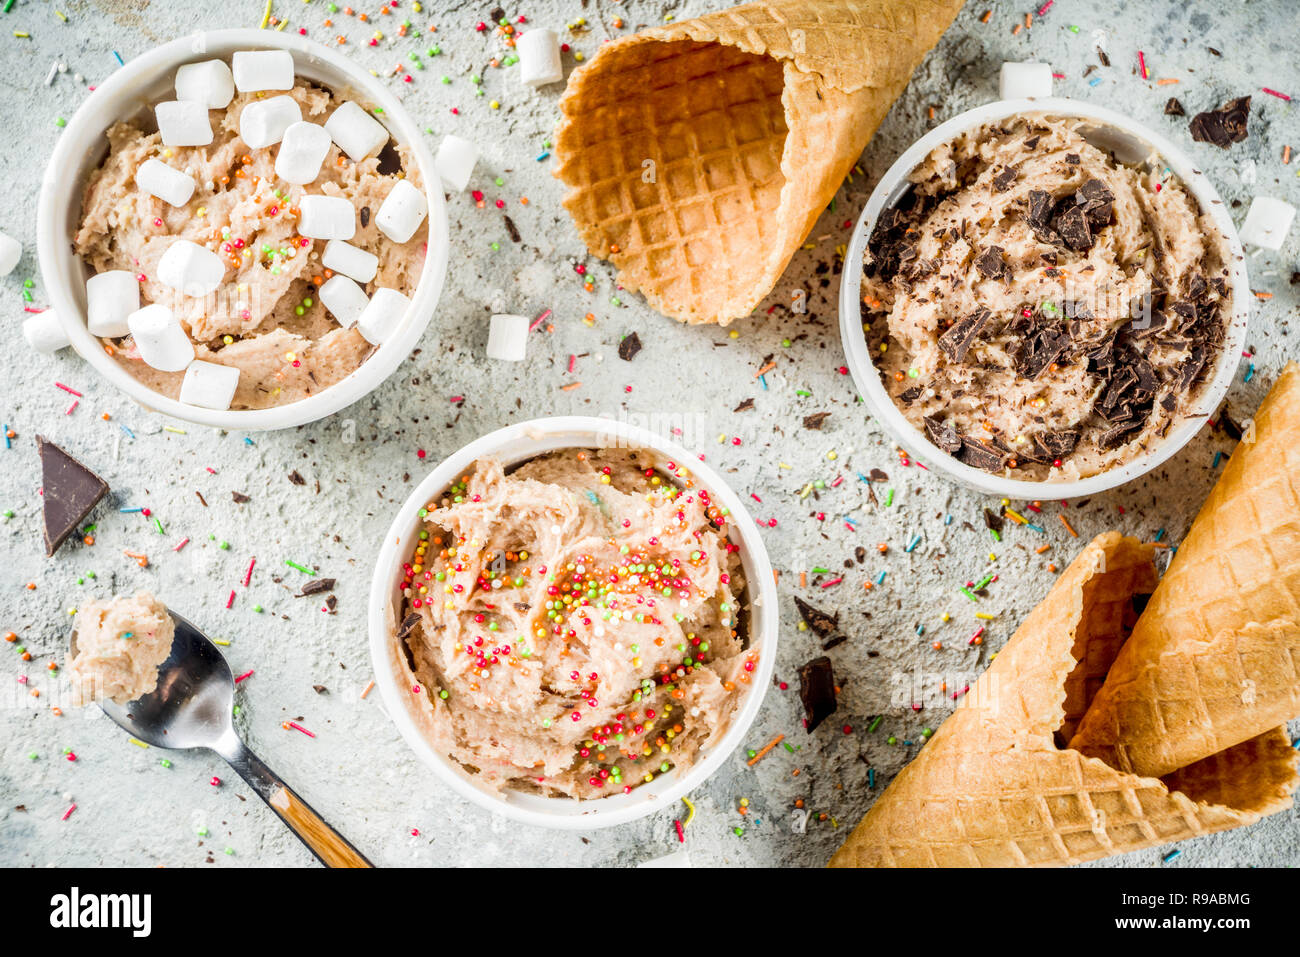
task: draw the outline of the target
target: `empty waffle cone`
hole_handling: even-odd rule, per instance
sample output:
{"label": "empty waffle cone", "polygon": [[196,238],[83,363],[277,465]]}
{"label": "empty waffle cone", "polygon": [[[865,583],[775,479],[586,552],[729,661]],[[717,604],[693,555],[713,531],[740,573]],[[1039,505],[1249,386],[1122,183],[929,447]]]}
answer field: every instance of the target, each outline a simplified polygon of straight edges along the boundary
{"label": "empty waffle cone", "polygon": [[590,252],[615,263],[623,287],[642,292],[650,305],[665,315],[687,322],[726,324],[749,313],[772,288],[925,54],[935,44],[961,7],[961,0],[769,0],[642,32],[605,44],[591,62],[573,73],[561,105],[563,117],[555,139],[556,175],[572,187],[564,202]]}
{"label": "empty waffle cone", "polygon": [[1038,866],[1071,864],[1245,825],[1288,807],[1297,782],[1294,753],[1283,727],[1274,728],[1161,779],[1130,774],[1058,744],[1071,712],[1084,713],[1097,673],[1104,673],[1136,616],[1133,598],[1151,592],[1157,580],[1150,547],[1112,531],[1097,538],[1078,556],[918,756],[895,779],[831,860],[831,866]]}
{"label": "empty waffle cone", "polygon": [[1237,744],[1300,714],[1300,365],[1289,363],[1258,411],[1195,521],[1071,741],[1072,747],[1133,773],[1162,775]]}

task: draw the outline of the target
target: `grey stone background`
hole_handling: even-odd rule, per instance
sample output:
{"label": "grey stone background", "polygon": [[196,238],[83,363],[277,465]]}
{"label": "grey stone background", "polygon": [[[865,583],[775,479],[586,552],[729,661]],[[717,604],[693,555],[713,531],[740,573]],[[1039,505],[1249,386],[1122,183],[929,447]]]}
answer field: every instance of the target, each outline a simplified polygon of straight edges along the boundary
{"label": "grey stone background", "polygon": [[[375,695],[359,699],[371,674],[363,622],[372,564],[390,516],[434,461],[476,437],[511,421],[546,414],[668,413],[692,424],[686,440],[721,468],[760,519],[780,522],[763,532],[781,579],[783,625],[777,675],[791,690],[770,689],[748,748],[784,733],[800,750],[777,749],[751,769],[740,752],[697,792],[686,844],[697,865],[821,865],[948,708],[916,712],[890,704],[896,678],[908,672],[974,677],[1053,582],[1048,559],[1063,567],[1090,536],[1110,528],[1177,543],[1216,477],[1211,460],[1232,442],[1208,428],[1156,474],[1068,511],[1082,539],[1072,540],[1044,502],[1045,536],[1010,524],[994,565],[979,510],[992,502],[899,461],[844,377],[836,323],[837,255],[879,174],[930,125],[995,97],[1002,60],[1046,60],[1062,75],[1055,90],[1126,111],[1180,143],[1210,173],[1239,224],[1256,192],[1300,203],[1300,158],[1283,166],[1283,145],[1300,146],[1295,107],[1260,91],[1263,86],[1300,96],[1295,2],[1057,2],[1028,29],[1012,30],[1039,0],[972,0],[916,75],[827,212],[769,300],[733,330],[680,327],[615,289],[611,268],[586,254],[562,208],[545,149],[563,87],[523,90],[510,67],[491,68],[500,40],[474,29],[493,4],[404,0],[386,17],[375,0],[351,0],[369,24],[317,0],[276,0],[274,13],[326,43],[344,34],[347,52],[382,75],[435,42],[443,50],[408,82],[389,79],[434,143],[447,131],[475,138],[485,154],[472,183],[487,195],[481,210],[467,193],[451,198],[452,262],[441,303],[418,352],[374,394],[327,421],[285,432],[244,436],[172,424],[120,397],[68,351],[52,359],[27,353],[19,336],[25,278],[35,306],[46,303],[33,252],[37,185],[60,126],[116,64],[197,27],[257,26],[261,1],[127,3],[122,0],[18,0],[0,19],[0,93],[6,132],[0,139],[0,227],[25,242],[21,267],[0,283],[11,340],[0,415],[17,436],[0,454],[0,542],[0,631],[15,631],[33,660],[0,646],[0,863],[204,866],[309,865],[311,857],[214,755],[140,750],[106,719],[49,709],[58,689],[46,666],[62,660],[70,609],[88,597],[148,587],[228,645],[235,673],[256,670],[240,687],[238,724],[252,747],[376,862],[384,865],[497,864],[630,865],[679,849],[672,825],[682,806],[616,829],[568,834],[515,825],[457,799],[406,749]],[[1295,348],[1289,336],[1300,287],[1289,283],[1300,246],[1295,229],[1283,252],[1250,258],[1252,288],[1274,296],[1255,307],[1247,359],[1228,396],[1234,418],[1249,416]],[[810,736],[801,727],[795,668],[819,652],[812,634],[797,629],[792,596],[800,567],[840,568],[859,544],[869,552],[836,589],[807,588],[807,597],[845,622],[852,639],[831,652],[844,686],[838,715]],[[35,433],[61,443],[110,481],[112,496],[97,512],[94,547],[73,543],[49,561],[42,555]],[[566,39],[588,58],[608,36],[726,6],[722,1],[533,0],[505,11],[557,29],[586,18]],[[1249,829],[1185,843],[1174,861],[1153,849],[1104,863],[1127,866],[1300,864],[1300,812],[1290,811]],[[1252,93],[1250,140],[1225,151],[1191,141],[1186,120],[1163,116],[1165,99],[1176,94],[1191,113]],[[490,363],[484,356],[487,315],[500,308],[534,315],[552,308],[554,331],[534,334],[525,364]],[[955,589],[993,566],[1001,576],[982,608],[998,613],[979,648],[968,647],[973,610]],[[295,594],[303,579],[286,558],[339,578],[337,615]],[[855,472],[887,471],[894,504],[873,506]],[[646,347],[630,364],[616,358],[618,339],[637,330]],[[253,555],[259,560],[252,587],[223,608]],[[796,288],[809,290],[809,314],[792,316],[783,306]],[[794,833],[790,812],[799,798],[812,813],[805,833]],[[801,499],[806,483],[843,474],[844,484]],[[161,537],[148,520],[119,508],[148,506],[166,528]],[[804,414],[831,412],[822,432],[801,429]],[[753,376],[769,355],[777,364],[764,390]],[[86,395],[73,414],[58,379]],[[584,293],[575,264],[594,277],[595,293]],[[147,552],[151,565],[142,570],[123,550]],[[1137,75],[1137,50],[1144,50],[1152,79]],[[289,718],[314,731],[314,740],[281,725]],[[522,237],[511,242],[497,198]],[[52,63],[67,66],[46,86]],[[862,589],[884,569],[884,585]],[[753,411],[729,411],[752,397]]]}

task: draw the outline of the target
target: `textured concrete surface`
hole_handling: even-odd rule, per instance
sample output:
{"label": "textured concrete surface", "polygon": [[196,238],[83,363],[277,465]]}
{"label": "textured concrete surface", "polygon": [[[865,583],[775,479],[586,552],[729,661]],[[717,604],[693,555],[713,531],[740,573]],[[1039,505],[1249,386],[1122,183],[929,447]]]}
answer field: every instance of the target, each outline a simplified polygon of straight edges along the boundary
{"label": "textured concrete surface", "polygon": [[[918,669],[959,687],[979,672],[1053,581],[1046,563],[1065,564],[1079,548],[1044,502],[1044,537],[1014,525],[995,547],[978,519],[986,500],[900,462],[844,377],[836,325],[837,255],[878,174],[929,125],[994,97],[1001,60],[1045,59],[1062,75],[1056,91],[1131,112],[1192,152],[1242,219],[1251,195],[1264,192],[1300,205],[1299,163],[1281,164],[1283,145],[1300,146],[1295,108],[1259,88],[1300,94],[1294,3],[1058,2],[1029,29],[1012,30],[1038,1],[972,0],[915,78],[862,158],[863,175],[846,184],[767,303],[728,332],[676,326],[615,289],[609,267],[586,256],[561,208],[544,152],[562,87],[523,91],[509,67],[490,67],[501,41],[474,26],[490,16],[490,3],[410,3],[383,17],[375,0],[351,0],[369,23],[314,1],[276,0],[276,13],[322,42],[346,35],[346,50],[382,75],[437,43],[411,83],[390,79],[432,139],[453,131],[478,140],[485,153],[472,185],[486,193],[483,209],[466,193],[450,202],[454,249],[447,288],[420,350],[380,390],[329,420],[284,433],[246,436],[176,426],[123,400],[68,352],[51,359],[11,350],[0,413],[17,437],[0,454],[0,509],[13,511],[1,527],[0,623],[33,658],[0,646],[0,864],[308,865],[310,856],[215,756],[138,749],[107,719],[50,710],[59,690],[46,666],[62,659],[69,610],[89,596],[146,586],[221,639],[235,672],[256,671],[240,688],[238,724],[252,747],[379,864],[631,864],[675,850],[674,809],[614,830],[564,834],[514,825],[460,801],[411,756],[373,695],[359,699],[370,676],[363,617],[372,561],[390,516],[433,461],[483,433],[521,418],[554,413],[668,415],[649,424],[686,423],[684,440],[708,456],[753,503],[781,578],[783,628],[777,673],[792,689],[770,689],[749,748],[782,733],[800,750],[777,749],[751,769],[740,752],[692,798],[698,811],[686,834],[695,862],[725,865],[820,865],[949,708],[937,703],[916,714],[893,699],[900,677]],[[258,24],[262,0],[215,3],[20,0],[0,18],[0,92],[10,105],[0,148],[0,226],[25,242],[23,263],[0,287],[16,341],[26,277],[34,305],[46,302],[33,255],[36,192],[43,160],[91,85],[126,59],[194,28]],[[1178,542],[1215,478],[1211,459],[1232,442],[1209,428],[1154,476],[1069,509],[1083,539],[1108,528]],[[1249,416],[1293,347],[1298,286],[1288,284],[1300,247],[1296,229],[1283,251],[1251,258],[1252,287],[1273,297],[1256,305],[1250,351],[1228,396],[1234,418]],[[112,496],[97,512],[94,547],[73,543],[48,561],[41,550],[36,432],[62,443],[111,482]],[[799,570],[821,565],[844,574],[844,584],[823,590],[812,575],[807,597],[846,622],[851,640],[830,652],[844,684],[839,714],[811,736],[801,730],[795,668],[819,652],[812,634],[798,630],[792,601]],[[1185,843],[1176,862],[1151,849],[1107,864],[1137,866],[1300,864],[1300,812],[1290,811],[1248,830]],[[588,26],[567,39],[589,57],[606,37],[725,3],[537,0],[505,11],[558,29],[583,16]],[[1253,93],[1249,140],[1226,151],[1190,141],[1186,120],[1162,115],[1171,93],[1192,113]],[[490,309],[536,313],[553,308],[552,329],[533,335],[526,364],[492,364],[483,355]],[[968,646],[973,610],[955,589],[991,568],[1001,575],[982,608],[996,613],[981,647]],[[337,615],[295,594],[304,580],[287,558],[339,579]],[[885,470],[894,503],[873,502],[855,473]],[[620,337],[637,330],[646,348],[629,364],[614,354]],[[796,288],[809,290],[809,314],[788,315],[784,305]],[[831,413],[820,433],[800,428],[811,412]],[[798,799],[813,813],[800,834],[791,815]],[[149,507],[165,532],[119,508]],[[56,379],[85,394],[73,413]],[[596,290],[586,294],[573,266],[585,263]],[[844,482],[801,499],[808,481]],[[259,560],[250,589],[239,587],[251,555]],[[770,357],[777,365],[762,387],[753,374]],[[1152,78],[1137,75],[1137,50],[1144,51]],[[841,567],[861,545],[867,560]],[[53,61],[67,68],[43,86]],[[281,728],[293,719],[317,736]],[[123,551],[148,553],[144,569]]]}

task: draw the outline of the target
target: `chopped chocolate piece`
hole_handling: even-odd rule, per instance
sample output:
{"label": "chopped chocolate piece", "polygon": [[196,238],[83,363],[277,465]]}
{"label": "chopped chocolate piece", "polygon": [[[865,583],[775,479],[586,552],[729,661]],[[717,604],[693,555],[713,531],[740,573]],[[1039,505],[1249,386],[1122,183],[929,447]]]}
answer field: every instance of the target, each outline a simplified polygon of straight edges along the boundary
{"label": "chopped chocolate piece", "polygon": [[830,414],[829,412],[817,412],[804,417],[803,422],[803,428],[813,430],[820,430],[823,424]]}
{"label": "chopped chocolate piece", "polygon": [[1081,302],[1075,301],[1065,301],[1063,304],[1063,311],[1068,318],[1082,320],[1087,320],[1095,318],[1094,313]]}
{"label": "chopped chocolate piece", "polygon": [[974,313],[956,322],[939,337],[938,345],[950,361],[959,363],[963,361],[969,349],[989,320],[991,314],[987,308],[980,308]]}
{"label": "chopped chocolate piece", "polygon": [[840,634],[823,643],[822,648],[823,652],[829,650],[847,641],[848,639],[847,635]]}
{"label": "chopped chocolate piece", "polygon": [[249,495],[236,491],[232,491],[232,498],[235,503],[240,504],[248,503],[251,499]]}
{"label": "chopped chocolate piece", "polygon": [[1175,97],[1170,97],[1164,108],[1164,114],[1174,116],[1185,116],[1185,110],[1180,101]]}
{"label": "chopped chocolate piece", "polygon": [[831,616],[814,607],[795,595],[794,601],[801,617],[818,637],[826,638],[838,631],[838,614]]}
{"label": "chopped chocolate piece", "polygon": [[42,507],[46,556],[51,557],[89,514],[109,490],[107,483],[55,444],[37,434],[36,438],[42,473]]}
{"label": "chopped chocolate piece", "polygon": [[1063,459],[1071,454],[1077,445],[1080,433],[1075,430],[1063,430],[1055,432],[1040,432],[1035,434],[1034,441],[1044,454],[1054,459]]}
{"label": "chopped chocolate piece", "polygon": [[1005,168],[994,177],[992,182],[995,189],[1000,192],[1004,192],[1008,190],[1018,177],[1018,167],[1009,167]]}
{"label": "chopped chocolate piece", "polygon": [[1211,143],[1221,148],[1227,149],[1234,143],[1245,140],[1248,134],[1248,121],[1251,96],[1246,96],[1231,100],[1218,110],[1202,112],[1193,117],[1189,126],[1194,141]]}
{"label": "chopped chocolate piece", "polygon": [[1098,58],[1102,66],[1108,67],[1112,64],[1105,50],[1100,47],[1097,47]]}
{"label": "chopped chocolate piece", "polygon": [[962,446],[960,451],[956,453],[957,459],[965,464],[990,472],[997,472],[1002,470],[1006,456],[1001,451],[990,445],[963,435],[961,440]]}
{"label": "chopped chocolate piece", "polygon": [[985,525],[989,529],[1000,533],[1003,529],[1006,521],[1000,512],[995,512],[986,507],[983,510],[983,517]]}
{"label": "chopped chocolate piece", "polygon": [[296,469],[288,475],[288,480],[293,484],[301,486],[305,485],[306,481]]}
{"label": "chopped chocolate piece", "polygon": [[621,340],[617,350],[619,358],[625,361],[631,361],[642,348],[642,344],[637,333],[632,332]]}
{"label": "chopped chocolate piece", "polygon": [[504,215],[504,223],[508,234],[513,243],[520,243],[522,238],[517,226],[509,215]]}
{"label": "chopped chocolate piece", "polygon": [[879,468],[871,468],[868,474],[869,480],[873,482],[888,481],[890,476]]}
{"label": "chopped chocolate piece", "polygon": [[332,578],[323,578],[310,580],[302,586],[299,597],[309,596],[325,592],[329,592],[334,590],[336,583],[336,579]]}
{"label": "chopped chocolate piece", "polygon": [[1082,207],[1074,206],[1064,212],[1053,223],[1066,245],[1076,251],[1085,251],[1092,248],[1094,241],[1088,222]]}
{"label": "chopped chocolate piece", "polygon": [[945,424],[935,416],[927,416],[924,420],[925,431],[931,442],[943,451],[950,454],[955,453],[961,449],[962,441],[960,434],[953,428]]}
{"label": "chopped chocolate piece", "polygon": [[1065,155],[1065,160],[1068,165],[1078,165],[1082,162],[1079,154],[1069,153]]}
{"label": "chopped chocolate piece", "polygon": [[800,697],[806,713],[806,730],[810,733],[826,718],[836,711],[837,703],[833,666],[828,656],[821,656],[810,661],[799,668],[800,684]]}
{"label": "chopped chocolate piece", "polygon": [[1037,190],[1031,190],[1028,197],[1029,203],[1026,219],[1037,236],[1045,242],[1050,242],[1054,239],[1049,226],[1049,221],[1051,217],[1054,204],[1051,194],[1045,191]]}
{"label": "chopped chocolate piece", "polygon": [[920,397],[922,391],[922,387],[918,385],[908,388],[901,393],[896,397],[903,403],[909,405],[918,398]]}
{"label": "chopped chocolate piece", "polygon": [[736,413],[752,410],[755,404],[753,398],[746,398],[732,411]]}
{"label": "chopped chocolate piece", "polygon": [[1112,218],[1114,195],[1100,180],[1094,178],[1085,182],[1075,194],[1075,201],[1083,209],[1090,226],[1095,229],[1108,225]]}
{"label": "chopped chocolate piece", "polygon": [[420,622],[420,615],[414,612],[405,616],[396,634],[397,641],[403,640],[409,635]]}
{"label": "chopped chocolate piece", "polygon": [[979,272],[986,278],[998,278],[1009,274],[1009,268],[1003,259],[1003,249],[997,245],[986,248],[975,260],[974,264]]}
{"label": "chopped chocolate piece", "polygon": [[1140,429],[1142,423],[1139,421],[1122,423],[1102,433],[1098,440],[1098,447],[1105,451],[1110,451],[1124,444],[1128,440],[1132,433]]}
{"label": "chopped chocolate piece", "polygon": [[1059,358],[1069,344],[1070,338],[1066,330],[1059,327],[1049,327],[1043,329],[1032,337],[1023,341],[1023,347],[1016,357],[1016,373],[1025,378],[1034,379]]}
{"label": "chopped chocolate piece", "polygon": [[1040,135],[1035,135],[1028,138],[1023,142],[1026,149],[1031,150],[1035,149],[1040,140]]}

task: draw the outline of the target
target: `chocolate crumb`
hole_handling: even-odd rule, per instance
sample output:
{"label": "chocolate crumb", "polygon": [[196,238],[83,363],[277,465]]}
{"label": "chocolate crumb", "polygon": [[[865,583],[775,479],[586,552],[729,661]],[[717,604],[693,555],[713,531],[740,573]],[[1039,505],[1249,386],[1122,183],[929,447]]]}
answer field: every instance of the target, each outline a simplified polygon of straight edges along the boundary
{"label": "chocolate crumb", "polygon": [[819,412],[805,416],[803,420],[803,428],[813,430],[820,430],[823,424],[830,414],[829,412]]}
{"label": "chocolate crumb", "polygon": [[800,697],[806,713],[806,730],[810,733],[836,710],[837,704],[833,667],[829,657],[821,656],[810,661],[799,668],[800,684]]}
{"label": "chocolate crumb", "polygon": [[631,361],[642,348],[642,344],[637,333],[633,332],[621,340],[618,347],[618,354],[619,358],[625,361]]}
{"label": "chocolate crumb", "polygon": [[1177,97],[1170,97],[1166,103],[1164,109],[1165,115],[1178,116],[1185,116],[1185,109]]}
{"label": "chocolate crumb", "polygon": [[817,636],[821,638],[829,637],[838,631],[838,614],[831,616],[795,596],[794,601],[802,619]]}

